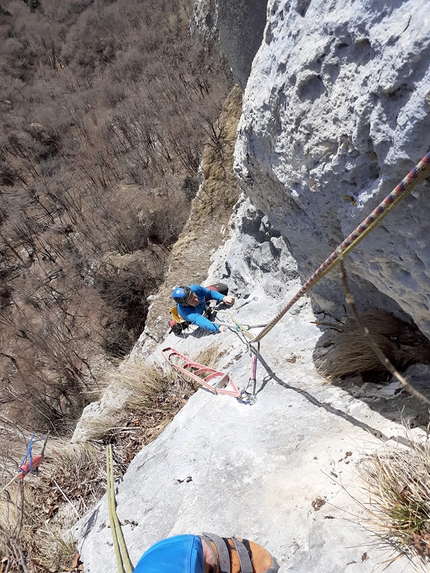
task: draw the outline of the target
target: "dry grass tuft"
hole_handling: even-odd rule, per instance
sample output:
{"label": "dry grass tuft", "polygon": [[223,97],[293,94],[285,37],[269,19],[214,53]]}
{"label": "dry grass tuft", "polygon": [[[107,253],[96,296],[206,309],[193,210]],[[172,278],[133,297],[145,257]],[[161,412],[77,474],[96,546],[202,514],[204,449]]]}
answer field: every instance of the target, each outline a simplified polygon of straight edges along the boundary
{"label": "dry grass tuft", "polygon": [[10,571],[25,571],[23,564],[30,555],[35,571],[59,571],[70,570],[71,561],[76,552],[76,542],[68,531],[76,522],[101,496],[105,492],[104,457],[103,449],[88,444],[82,445],[72,445],[64,439],[50,438],[45,451],[45,458],[40,467],[39,475],[30,474],[20,481],[15,481],[3,493],[1,497],[0,528],[0,555],[8,555]]}
{"label": "dry grass tuft", "polygon": [[399,553],[429,565],[430,547],[430,447],[428,442],[420,443],[412,440],[410,448],[393,448],[387,451],[374,453],[365,458],[357,467],[369,496],[369,501],[365,506],[369,516],[366,520],[368,527],[378,538],[378,543],[392,548]]}
{"label": "dry grass tuft", "polygon": [[113,410],[109,409],[104,411],[103,413],[85,420],[85,439],[87,440],[98,441],[103,440],[114,430],[123,425],[124,420],[126,417],[126,412],[122,410]]}
{"label": "dry grass tuft", "polygon": [[216,368],[220,358],[226,354],[226,349],[222,347],[219,343],[214,343],[201,350],[194,358],[195,362],[202,364],[211,368]]}
{"label": "dry grass tuft", "polygon": [[[170,368],[163,369],[160,365],[149,363],[144,358],[126,362],[111,380],[109,389],[110,397],[95,416],[86,418],[83,427],[86,440],[106,440],[115,442],[117,437],[125,431],[132,432],[138,432],[144,427],[146,431],[150,430],[151,439],[155,438],[165,427],[196,389],[190,380]],[[134,420],[134,428],[129,427],[131,413]],[[135,443],[141,443],[138,438]]]}
{"label": "dry grass tuft", "polygon": [[[420,332],[401,320],[385,312],[379,311],[375,311],[365,314],[361,319],[362,325],[368,329],[374,341],[384,354],[397,369],[403,369],[411,364],[418,363],[430,364],[430,342]],[[367,373],[382,374],[387,371],[368,342],[364,339],[360,331],[360,327],[355,320],[351,318],[345,324],[342,332],[335,332],[330,334],[330,346],[324,356],[316,360],[319,372],[330,380]]]}
{"label": "dry grass tuft", "polygon": [[126,403],[126,408],[151,408],[154,402],[154,397],[163,392],[170,386],[175,383],[176,379],[170,379],[170,371],[165,372],[159,367],[149,363],[142,358],[130,361],[118,373],[120,377],[118,380],[118,386],[126,391],[127,396]]}
{"label": "dry grass tuft", "polygon": [[77,541],[71,533],[66,533],[57,527],[52,528],[44,526],[44,536],[38,540],[38,549],[39,553],[38,560],[39,565],[50,571],[70,571],[73,559],[77,552]]}

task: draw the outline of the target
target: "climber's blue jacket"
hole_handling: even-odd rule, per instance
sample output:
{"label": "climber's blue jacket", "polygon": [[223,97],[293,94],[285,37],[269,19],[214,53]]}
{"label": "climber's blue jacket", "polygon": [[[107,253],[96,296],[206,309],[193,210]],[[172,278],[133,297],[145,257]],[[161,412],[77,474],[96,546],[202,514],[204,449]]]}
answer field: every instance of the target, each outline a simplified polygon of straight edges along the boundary
{"label": "climber's blue jacket", "polygon": [[214,332],[218,332],[220,326],[213,323],[202,315],[205,309],[206,304],[206,300],[213,300],[222,301],[225,296],[217,291],[208,289],[199,285],[195,284],[190,286],[191,291],[199,298],[199,304],[197,307],[178,304],[177,306],[178,314],[184,319],[208,331]]}

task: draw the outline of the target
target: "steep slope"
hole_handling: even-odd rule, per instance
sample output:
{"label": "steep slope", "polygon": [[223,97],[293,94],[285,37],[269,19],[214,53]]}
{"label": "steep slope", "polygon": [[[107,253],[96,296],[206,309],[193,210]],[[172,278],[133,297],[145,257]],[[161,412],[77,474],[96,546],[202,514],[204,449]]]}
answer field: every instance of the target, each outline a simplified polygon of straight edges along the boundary
{"label": "steep slope", "polygon": [[233,206],[237,201],[240,191],[233,170],[233,154],[236,137],[237,124],[241,113],[241,92],[236,85],[228,95],[219,118],[208,132],[208,142],[204,151],[200,175],[201,182],[197,197],[193,200],[190,216],[178,240],[172,247],[164,282],[152,297],[145,328],[135,349],[141,349],[146,353],[165,337],[170,316],[168,310],[172,305],[172,290],[176,285],[198,283],[205,279],[212,255],[226,237],[226,230]]}
{"label": "steep slope", "polygon": [[[311,355],[320,336],[309,299],[305,299],[261,342],[261,359],[257,371],[257,399],[254,405],[242,404],[232,397],[216,396],[200,389],[160,436],[137,455],[117,489],[118,512],[131,558],[134,565],[145,549],[160,538],[179,533],[213,531],[219,534],[249,537],[266,545],[280,561],[281,571],[342,573],[346,570],[367,573],[390,555],[372,546],[374,538],[357,523],[365,517],[362,509],[349,495],[364,500],[355,466],[365,453],[396,441],[407,443],[399,423],[403,415],[410,418],[412,424],[426,423],[426,409],[401,391],[398,384],[361,386],[357,378],[343,388],[325,385],[315,370]],[[231,238],[216,254],[208,279],[223,278],[238,297],[233,317],[244,325],[265,323],[300,286],[296,264],[282,239],[247,201],[240,203],[232,220]],[[247,347],[234,332],[205,336],[198,330],[193,330],[181,339],[170,334],[147,360],[162,364],[161,348],[172,346],[194,359],[206,348],[218,356],[217,367],[229,373],[242,390],[248,383],[250,359]],[[80,539],[79,548],[86,573],[114,571],[115,560],[105,498],[80,524],[76,531]],[[407,376],[422,389],[427,375],[425,370],[416,367]],[[405,571],[406,558],[393,564],[391,571]],[[255,296],[259,299],[239,309],[240,303]],[[414,434],[424,435],[419,428]]]}
{"label": "steep slope", "polygon": [[[215,252],[206,283],[222,279],[239,299],[230,316],[244,325],[266,324],[298,290],[302,283],[358,223],[370,212],[428,150],[429,34],[424,1],[393,2],[270,0],[264,38],[246,86],[235,163],[240,184],[252,200],[241,198],[230,222],[230,239]],[[384,383],[354,377],[330,386],[317,372],[314,363],[317,348],[321,351],[321,321],[345,318],[347,304],[336,272],[307,297],[301,299],[262,341],[257,372],[257,401],[252,405],[199,390],[158,438],[138,454],[117,489],[118,511],[133,564],[153,542],[170,535],[206,531],[251,538],[265,545],[279,560],[282,572],[372,572],[389,564],[393,573],[421,567],[376,543],[366,509],[367,497],[356,469],[367,452],[384,452],[386,447],[408,448],[411,438],[424,438],[429,410],[403,391],[397,382]],[[359,309],[383,308],[415,323],[429,335],[428,303],[429,263],[426,243],[428,210],[424,183],[353,252],[347,268]],[[163,365],[162,348],[172,346],[196,361],[200,352],[210,351],[217,356],[216,364],[242,389],[248,385],[250,365],[249,347],[235,330],[208,336],[193,328],[182,339],[169,335],[157,346],[143,337],[131,356],[146,354],[148,362]],[[105,498],[76,528],[84,570],[94,573],[114,570],[114,559]],[[409,381],[429,398],[427,366],[415,365],[405,373]],[[415,429],[404,432],[403,420]],[[255,301],[239,309],[241,303],[256,297]]]}

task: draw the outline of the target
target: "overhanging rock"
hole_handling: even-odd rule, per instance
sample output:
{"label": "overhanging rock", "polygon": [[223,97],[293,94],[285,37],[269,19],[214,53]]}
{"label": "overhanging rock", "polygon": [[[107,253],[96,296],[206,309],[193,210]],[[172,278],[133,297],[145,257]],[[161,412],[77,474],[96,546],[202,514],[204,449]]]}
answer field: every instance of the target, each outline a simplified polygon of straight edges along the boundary
{"label": "overhanging rock", "polygon": [[[427,0],[400,1],[388,4],[382,0],[349,2],[342,0],[332,2],[272,1],[268,4],[268,19],[262,44],[255,58],[245,94],[236,152],[236,170],[244,190],[288,241],[302,277],[307,279],[337,246],[407,174],[429,149],[430,107],[430,25]],[[352,252],[348,266],[357,304],[363,309],[374,307],[387,309],[400,316],[407,314],[426,335],[430,337],[430,250],[428,246],[429,184],[425,181]],[[335,272],[311,292],[315,305],[337,316],[344,314],[343,295]]]}

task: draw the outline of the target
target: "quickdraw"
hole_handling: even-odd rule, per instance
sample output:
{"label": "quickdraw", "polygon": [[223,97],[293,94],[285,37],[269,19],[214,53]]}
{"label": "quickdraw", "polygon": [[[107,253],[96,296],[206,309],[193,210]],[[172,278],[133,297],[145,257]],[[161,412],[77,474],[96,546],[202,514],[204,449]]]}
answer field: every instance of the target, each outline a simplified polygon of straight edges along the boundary
{"label": "quickdraw", "polygon": [[[27,446],[27,451],[18,469],[18,475],[13,476],[9,482],[0,489],[0,494],[8,488],[16,480],[14,479],[22,480],[30,473],[37,473],[40,465],[44,458],[44,453],[47,441],[49,437],[49,431],[45,438],[35,440],[35,433],[33,433]],[[43,439],[44,443],[40,454],[33,456],[33,444],[42,441]]]}
{"label": "quickdraw", "polygon": [[[44,457],[44,453],[47,441],[49,436],[49,431],[45,438],[35,440],[35,432],[31,437],[31,438],[27,447],[27,451],[19,467],[17,479],[22,479],[29,473],[37,473],[40,465]],[[40,453],[34,456],[32,450],[33,444],[42,440],[44,441],[42,449]]]}
{"label": "quickdraw", "polygon": [[[251,405],[254,404],[257,398],[256,395],[256,384],[257,362],[257,354],[253,352],[250,346],[251,360],[250,376],[247,385],[242,392],[242,399]],[[259,343],[256,351],[259,352]],[[251,386],[251,391],[248,390]]]}

